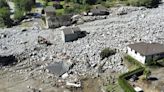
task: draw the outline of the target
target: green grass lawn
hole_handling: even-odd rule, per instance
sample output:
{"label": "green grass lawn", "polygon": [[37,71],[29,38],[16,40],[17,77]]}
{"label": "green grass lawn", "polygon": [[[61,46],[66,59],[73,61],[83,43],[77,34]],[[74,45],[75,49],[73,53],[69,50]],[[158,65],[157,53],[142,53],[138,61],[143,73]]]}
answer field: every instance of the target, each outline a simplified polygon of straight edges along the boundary
{"label": "green grass lawn", "polygon": [[60,1],[61,6],[62,5],[65,5],[65,2],[64,1]]}
{"label": "green grass lawn", "polygon": [[63,15],[64,13],[64,9],[57,9],[56,11],[56,15]]}
{"label": "green grass lawn", "polygon": [[48,2],[48,6],[53,6],[54,2],[55,1],[50,1],[52,2]]}
{"label": "green grass lawn", "polygon": [[35,2],[38,2],[44,5],[46,2],[43,0],[38,0]]}
{"label": "green grass lawn", "polygon": [[106,91],[109,92],[122,92],[122,91],[121,87],[117,84],[110,84],[106,87]]}

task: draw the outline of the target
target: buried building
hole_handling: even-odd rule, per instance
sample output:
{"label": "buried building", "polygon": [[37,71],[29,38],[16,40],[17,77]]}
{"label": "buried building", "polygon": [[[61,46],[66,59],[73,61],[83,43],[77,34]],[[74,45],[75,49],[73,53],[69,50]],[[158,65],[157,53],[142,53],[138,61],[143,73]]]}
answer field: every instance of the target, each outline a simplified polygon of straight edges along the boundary
{"label": "buried building", "polygon": [[48,70],[50,74],[51,73],[58,77],[62,76],[62,75],[68,71],[72,65],[73,64],[69,62],[59,61],[61,62],[56,62],[52,64],[51,64],[45,68],[49,69]]}
{"label": "buried building", "polygon": [[90,15],[96,16],[101,15],[109,15],[109,10],[106,8],[102,6],[96,6],[95,8],[91,9],[89,13],[87,14]]}
{"label": "buried building", "polygon": [[85,36],[86,36],[86,32],[85,31],[81,31],[79,27],[70,27],[62,29],[62,34],[61,32],[62,39],[64,42],[68,42],[76,40],[79,38],[81,38]]}
{"label": "buried building", "polygon": [[63,15],[61,16],[46,16],[45,19],[46,28],[57,28],[63,26],[68,26],[72,24],[72,20],[71,19],[72,15]]}

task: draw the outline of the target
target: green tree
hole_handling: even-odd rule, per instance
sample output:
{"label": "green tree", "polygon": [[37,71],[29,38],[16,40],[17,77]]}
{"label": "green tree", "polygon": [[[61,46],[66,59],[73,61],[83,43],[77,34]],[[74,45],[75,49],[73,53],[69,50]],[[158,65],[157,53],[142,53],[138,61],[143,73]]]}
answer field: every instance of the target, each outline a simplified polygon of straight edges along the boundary
{"label": "green tree", "polygon": [[3,18],[0,17],[0,28],[4,27],[5,26]]}
{"label": "green tree", "polygon": [[20,20],[23,16],[24,15],[24,11],[18,10],[16,10],[14,14],[14,18]]}
{"label": "green tree", "polygon": [[0,8],[7,7],[9,7],[6,1],[4,0],[0,0]]}
{"label": "green tree", "polygon": [[4,0],[0,0],[0,26],[2,27],[7,26],[8,27],[12,25],[12,20],[10,18],[10,10],[8,5],[6,1]]}
{"label": "green tree", "polygon": [[8,7],[2,7],[4,8],[0,8],[0,17],[5,18],[9,18],[10,16],[10,11]]}
{"label": "green tree", "polygon": [[18,10],[21,11],[30,12],[34,4],[33,0],[14,0],[15,6],[17,7],[15,7],[18,12]]}

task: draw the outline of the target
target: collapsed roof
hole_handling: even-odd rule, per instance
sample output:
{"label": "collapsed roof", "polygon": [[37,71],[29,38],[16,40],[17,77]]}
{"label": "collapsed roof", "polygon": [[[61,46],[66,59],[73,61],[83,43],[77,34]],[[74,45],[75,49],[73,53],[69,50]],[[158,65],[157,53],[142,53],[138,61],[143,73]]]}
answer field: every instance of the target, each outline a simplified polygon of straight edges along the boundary
{"label": "collapsed roof", "polygon": [[70,69],[70,66],[73,65],[67,62],[61,61],[60,62],[56,62],[52,64],[51,63],[48,67],[47,65],[47,69],[49,70],[49,72],[59,77],[65,73]]}

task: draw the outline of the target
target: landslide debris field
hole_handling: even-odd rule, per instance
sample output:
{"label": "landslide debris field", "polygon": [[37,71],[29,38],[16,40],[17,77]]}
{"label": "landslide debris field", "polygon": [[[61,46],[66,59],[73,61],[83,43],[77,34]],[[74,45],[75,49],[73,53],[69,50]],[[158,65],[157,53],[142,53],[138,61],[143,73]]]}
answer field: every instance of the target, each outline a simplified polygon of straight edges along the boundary
{"label": "landslide debris field", "polygon": [[[64,43],[61,38],[61,32],[60,28],[52,30],[53,29],[34,29],[31,27],[26,30],[22,30],[22,27],[17,26],[12,28],[4,29],[0,29],[0,59],[4,59],[0,61],[0,92],[70,92],[70,87],[64,86],[68,83],[78,82],[82,79],[88,77],[86,76],[91,76],[91,78],[95,78],[99,76],[105,79],[102,81],[112,83],[117,82],[117,74],[128,71],[121,58],[122,54],[126,50],[126,46],[131,43],[143,41],[144,42],[155,42],[164,43],[164,5],[161,4],[158,8],[148,9],[143,8],[121,7],[122,12],[128,12],[123,15],[113,15],[107,16],[107,19],[93,21],[78,25],[82,30],[89,32],[84,38],[81,38],[76,41]],[[60,75],[64,71],[67,71],[68,75],[63,78],[57,76],[49,71],[49,70],[46,68],[55,64],[55,62],[66,62],[61,64],[61,68],[63,71],[58,71]],[[110,46],[111,49],[116,49],[116,54],[102,60],[101,61],[99,55],[102,49]],[[95,92],[99,92],[103,91],[102,86],[97,84],[92,86]],[[75,92],[83,92],[83,88],[79,89],[73,91]],[[98,87],[100,88],[95,91],[94,89]],[[3,61],[13,61],[8,63]],[[34,21],[34,27],[37,25]],[[82,86],[85,86],[82,81]],[[104,80],[108,78],[110,80]],[[100,82],[94,82],[97,83],[102,83]],[[104,65],[100,68],[98,67]],[[84,88],[85,90],[89,89]]]}

